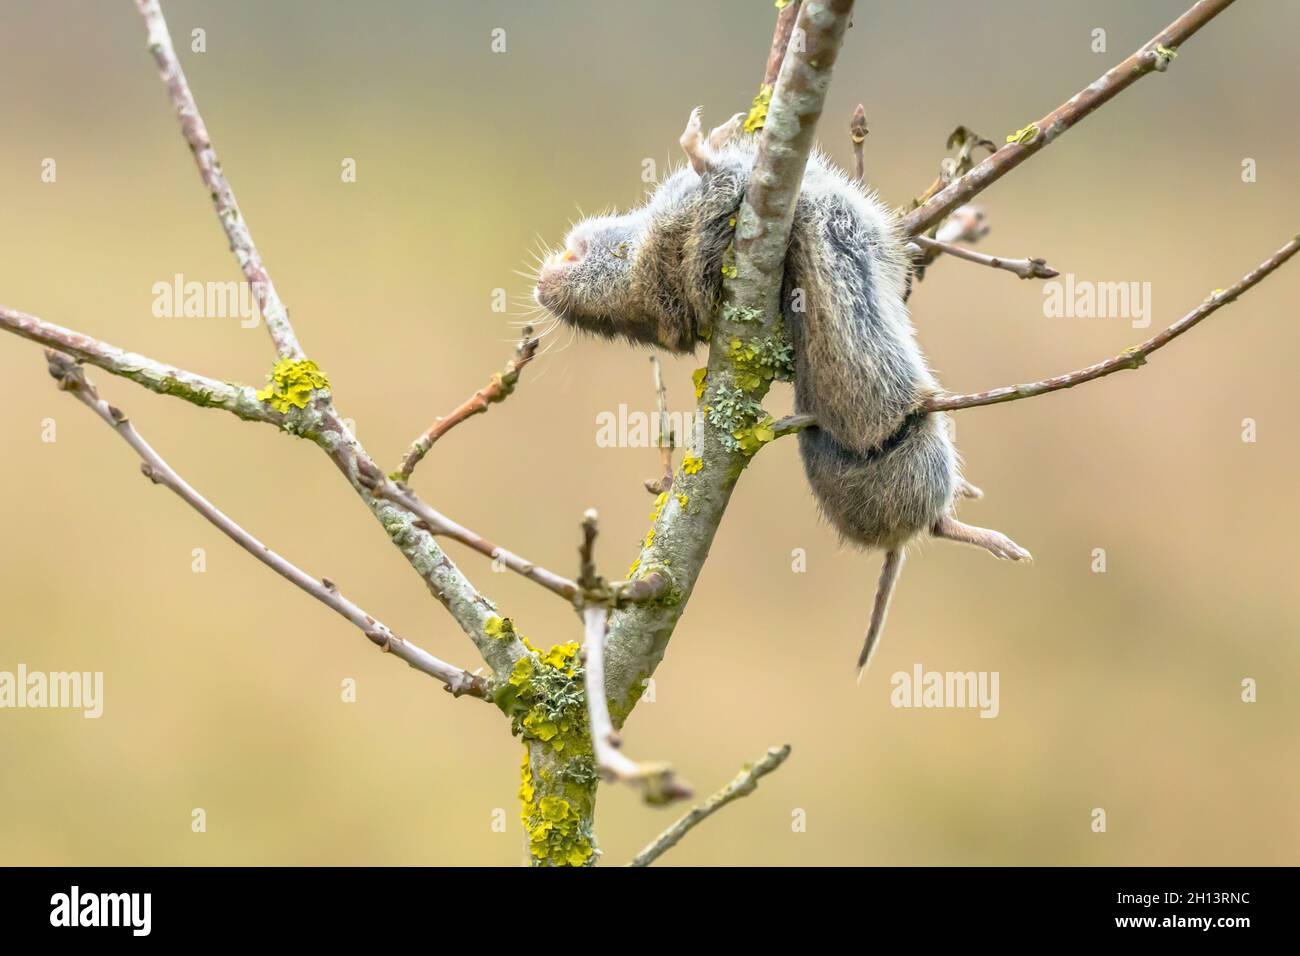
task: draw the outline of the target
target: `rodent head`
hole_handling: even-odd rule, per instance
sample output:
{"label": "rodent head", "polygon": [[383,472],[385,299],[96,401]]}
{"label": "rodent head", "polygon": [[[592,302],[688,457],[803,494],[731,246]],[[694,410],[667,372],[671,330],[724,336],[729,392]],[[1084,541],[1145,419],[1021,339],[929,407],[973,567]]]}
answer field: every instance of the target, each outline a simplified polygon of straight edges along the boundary
{"label": "rodent head", "polygon": [[634,302],[632,274],[644,226],[636,214],[586,218],[571,228],[562,250],[547,255],[538,272],[534,293],[536,301],[560,319],[587,331],[610,337],[623,336],[645,342],[638,319],[641,311]]}
{"label": "rodent head", "polygon": [[645,204],[624,214],[586,218],[571,229],[561,250],[548,255],[538,271],[534,295],[536,302],[567,324],[597,335],[660,347],[673,352],[689,352],[695,349],[698,328],[714,311],[720,298],[722,256],[731,237],[730,220],[738,206],[744,179],[739,170],[722,170],[703,178],[686,166],[665,178]]}

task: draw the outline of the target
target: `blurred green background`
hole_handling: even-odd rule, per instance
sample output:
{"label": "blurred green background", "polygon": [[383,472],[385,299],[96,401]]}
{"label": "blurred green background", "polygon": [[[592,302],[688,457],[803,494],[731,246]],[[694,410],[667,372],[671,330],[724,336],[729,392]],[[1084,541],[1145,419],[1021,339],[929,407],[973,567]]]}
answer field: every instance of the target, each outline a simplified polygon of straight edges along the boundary
{"label": "blurred green background", "polygon": [[[957,435],[970,477],[988,496],[961,508],[964,520],[1005,530],[1036,555],[1026,568],[951,545],[915,547],[870,675],[855,687],[852,666],[875,587],[879,558],[839,547],[806,489],[793,441],[766,450],[743,479],[655,687],[626,728],[632,755],[670,760],[704,792],[776,742],[795,746],[788,765],[665,857],[674,864],[1294,864],[1300,856],[1300,672],[1294,395],[1300,267],[1292,266],[1133,373],[1026,403],[958,412]],[[0,335],[0,669],[103,670],[106,713],[0,710],[0,864],[518,864],[523,840],[515,798],[520,747],[493,708],[452,699],[238,550],[168,493],[142,480],[130,450],[50,382],[34,345]],[[559,239],[576,211],[637,202],[643,159],[676,162],[676,139],[693,105],[715,122],[747,106],[760,78],[774,15],[771,2],[342,3],[175,0],[164,8],[210,132],[298,332],[373,455],[393,465],[417,432],[483,384],[508,356],[516,331],[490,307],[494,288],[526,294],[527,250]],[[920,340],[947,387],[968,391],[1063,372],[1130,346],[1246,272],[1298,229],[1296,3],[1258,0],[1237,4],[1186,45],[1168,74],[1149,77],[981,198],[993,225],[985,251],[1038,256],[1086,281],[1151,281],[1156,319],[1148,331],[1118,319],[1045,319],[1041,285],[958,262],[939,262],[910,301]],[[4,1],[0,5],[0,302],[214,376],[261,383],[272,361],[266,333],[226,319],[157,319],[150,312],[153,282],[238,278],[149,56],[133,3]],[[820,128],[826,150],[846,164],[851,108],[866,102],[868,176],[891,204],[903,204],[933,179],[949,130],[963,123],[998,141],[1070,97],[1180,14],[1187,1],[1052,3],[860,2]],[[448,436],[417,473],[416,488],[457,520],[557,571],[573,574],[579,515],[590,506],[602,513],[601,562],[614,573],[634,558],[651,503],[640,483],[657,472],[656,451],[596,447],[600,411],[654,408],[646,353],[554,334],[513,400]],[[474,651],[317,449],[266,429],[157,397],[102,373],[91,376],[183,474],[250,530],[438,655],[473,667]],[[919,662],[927,669],[1000,671],[1001,715],[892,709],[888,676]],[[578,621],[559,601],[452,544],[450,553],[539,646],[578,638]],[[597,816],[606,862],[622,862],[672,819],[607,786]],[[673,408],[690,408],[690,358],[665,363]],[[1258,680],[1258,703],[1240,702],[1245,677]],[[57,183],[41,183],[42,159],[57,160]],[[1090,831],[1094,807],[1108,811],[1107,833]],[[207,52],[189,52],[192,29],[206,30]],[[357,160],[357,183],[339,181],[345,157]],[[194,807],[207,811],[207,833],[190,832]],[[507,53],[490,52],[492,29],[506,30]],[[1091,572],[1094,548],[1106,549],[1108,573]],[[191,571],[193,548],[207,549],[207,572]],[[358,681],[357,703],[340,701],[344,679]],[[806,549],[807,573],[791,573],[794,548]],[[1258,442],[1241,441],[1243,418],[1257,421]],[[1242,182],[1242,159],[1257,161],[1258,182]],[[41,442],[43,419],[56,420],[57,442]]]}

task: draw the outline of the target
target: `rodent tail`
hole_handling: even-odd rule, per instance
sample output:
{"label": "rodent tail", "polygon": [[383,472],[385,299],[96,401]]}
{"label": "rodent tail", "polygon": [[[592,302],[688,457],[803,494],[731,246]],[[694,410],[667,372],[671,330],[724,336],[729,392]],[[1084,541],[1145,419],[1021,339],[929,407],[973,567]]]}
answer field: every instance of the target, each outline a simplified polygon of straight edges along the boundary
{"label": "rodent tail", "polygon": [[862,650],[858,659],[858,681],[861,681],[884,626],[891,597],[904,563],[905,553],[901,545],[886,552],[876,593],[871,619]]}

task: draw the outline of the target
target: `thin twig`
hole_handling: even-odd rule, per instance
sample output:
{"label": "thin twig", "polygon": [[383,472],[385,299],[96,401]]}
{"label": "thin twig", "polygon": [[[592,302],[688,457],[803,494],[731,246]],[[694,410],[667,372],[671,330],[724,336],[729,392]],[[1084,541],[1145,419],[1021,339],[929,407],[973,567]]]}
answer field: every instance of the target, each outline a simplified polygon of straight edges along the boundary
{"label": "thin twig", "polygon": [[634,867],[643,867],[649,865],[674,846],[693,828],[726,805],[755,791],[759,779],[779,768],[791,752],[791,746],[787,744],[781,747],[770,748],[762,759],[755,764],[744,768],[727,786],[713,795],[703,803],[694,807],[642,850],[628,865]]}
{"label": "thin twig", "polygon": [[1011,272],[1023,279],[1038,278],[1043,279],[1056,277],[1060,273],[1048,266],[1043,258],[1009,259],[987,255],[962,247],[923,236],[915,236],[909,241],[921,249],[937,253],[942,253],[974,263]]}
{"label": "thin twig", "polygon": [[438,418],[425,432],[414,441],[394,476],[403,481],[408,481],[414,469],[436,442],[454,427],[473,416],[487,412],[492,404],[499,403],[512,394],[522,370],[535,356],[540,340],[532,336],[532,326],[526,326],[515,353],[502,372],[495,373],[488,384],[476,392],[447,416]]}
{"label": "thin twig", "polygon": [[1063,133],[1149,73],[1165,71],[1182,44],[1214,17],[1230,6],[1233,0],[1201,0],[1129,57],[1046,116],[1010,137],[1005,145],[960,178],[939,191],[905,217],[901,225],[901,235],[914,236],[923,233],[958,205],[967,201],[1054,141]]}
{"label": "thin twig", "polygon": [[[587,703],[589,729],[596,768],[606,779],[632,784],[639,789],[645,802],[655,806],[691,797],[690,787],[677,779],[670,765],[662,762],[638,763],[620,752],[621,741],[612,724],[606,695],[604,650],[609,610],[607,605],[590,601],[583,606],[584,636],[583,652],[585,692]],[[582,524],[583,542],[580,548],[581,573],[579,581],[588,593],[602,590],[602,580],[596,572],[594,560],[594,545],[598,530],[596,511],[587,510]]]}
{"label": "thin twig", "polygon": [[172,43],[158,0],[135,0],[148,29],[148,47],[158,66],[160,76],[168,91],[184,136],[193,154],[204,184],[210,195],[215,210],[248,283],[251,287],[279,357],[296,360],[305,357],[288,319],[287,310],[278,295],[252,238],[229,183],[226,179]]}
{"label": "thin twig", "polygon": [[486,679],[444,662],[392,632],[388,627],[341,594],[333,582],[314,578],[265,545],[212,504],[191,486],[149,445],[122,411],[99,397],[97,390],[71,356],[47,348],[46,355],[50,373],[58,382],[61,389],[73,395],[105,421],[141,457],[143,473],[153,482],[167,487],[239,546],[265,565],[358,627],[371,642],[408,663],[412,667],[441,681],[455,696],[468,695],[485,699],[489,689]]}
{"label": "thin twig", "polygon": [[581,590],[576,582],[547,570],[464,527],[436,510],[407,487],[384,477],[367,475],[367,481],[372,477],[378,479],[369,484],[370,491],[378,498],[392,501],[416,517],[416,526],[436,536],[448,537],[495,561],[571,602],[580,595]]}
{"label": "thin twig", "polygon": [[865,183],[865,139],[869,132],[865,115],[864,105],[859,103],[853,114],[850,125],[850,137],[855,159],[855,178],[858,183]]}
{"label": "thin twig", "polygon": [[772,87],[776,82],[790,41],[800,8],[800,0],[791,0],[778,15],[773,37],[764,73],[763,87]]}
{"label": "thin twig", "polygon": [[650,357],[657,400],[657,411],[659,420],[658,441],[662,472],[661,478],[645,480],[644,485],[651,494],[658,495],[671,490],[674,469],[673,452],[676,446],[676,437],[672,429],[667,408],[667,392],[662,373],[662,367],[657,355],[652,353]]}
{"label": "thin twig", "polygon": [[801,431],[816,424],[815,416],[805,413],[797,413],[778,419],[772,423],[771,428],[776,438],[796,434]]}
{"label": "thin twig", "polygon": [[1069,388],[1126,369],[1136,369],[1144,365],[1147,357],[1193,327],[1223,306],[1232,302],[1261,281],[1300,251],[1300,233],[1228,290],[1216,290],[1202,303],[1178,321],[1148,340],[1106,360],[1073,372],[1034,383],[1002,387],[972,394],[939,396],[925,402],[921,407],[926,411],[945,411],[1008,402]]}
{"label": "thin twig", "polygon": [[968,172],[974,165],[974,151],[980,148],[991,154],[996,151],[997,145],[965,126],[957,126],[947,139],[947,148],[958,150],[954,157],[945,157],[940,163],[940,174],[922,194],[913,201],[912,208],[919,207],[927,202],[956,178]]}

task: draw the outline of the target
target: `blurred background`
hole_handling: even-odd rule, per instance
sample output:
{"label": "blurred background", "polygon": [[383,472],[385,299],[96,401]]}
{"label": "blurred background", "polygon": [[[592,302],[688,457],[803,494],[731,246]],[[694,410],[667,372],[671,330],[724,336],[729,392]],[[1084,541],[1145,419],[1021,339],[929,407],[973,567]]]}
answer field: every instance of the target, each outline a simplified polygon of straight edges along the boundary
{"label": "blurred background", "polygon": [[[1004,530],[1036,555],[1026,567],[946,544],[915,547],[869,676],[855,687],[853,669],[880,560],[839,546],[807,491],[792,440],[765,450],[743,479],[655,686],[626,727],[634,756],[669,760],[704,793],[774,744],[794,744],[787,766],[664,857],[675,864],[1294,864],[1300,856],[1300,671],[1294,394],[1300,266],[1292,265],[1133,373],[1028,402],[956,413],[967,474],[988,496],[961,506],[964,520]],[[515,797],[520,747],[494,708],[450,697],[248,557],[167,492],[141,479],[135,456],[95,418],[51,385],[38,347],[0,334],[0,669],[104,671],[104,714],[0,709],[0,864],[518,864],[523,840]],[[164,9],[211,135],[298,333],[373,456],[394,466],[416,433],[481,387],[512,353],[517,317],[492,311],[494,289],[527,294],[528,250],[558,241],[578,211],[639,202],[643,162],[676,163],[676,140],[693,105],[714,122],[748,106],[762,73],[775,13],[769,1],[379,3],[172,1]],[[984,252],[1038,257],[1083,281],[1151,282],[1154,324],[1142,331],[1123,319],[1044,318],[1042,285],[956,261],[939,261],[910,300],[919,338],[947,388],[966,391],[1053,375],[1108,356],[1156,331],[1264,259],[1299,228],[1297,4],[1259,0],[1234,6],[1190,41],[1168,73],[1149,77],[981,197],[993,225]],[[134,4],[0,2],[0,303],[214,376],[260,384],[272,363],[266,332],[220,318],[154,318],[154,282],[239,278],[151,61]],[[950,130],[962,123],[998,141],[1067,99],[1178,16],[1188,0],[1069,3],[860,2],[819,128],[825,149],[848,165],[851,109],[866,103],[868,177],[891,205],[903,205],[933,180]],[[555,333],[512,400],[450,434],[416,473],[416,489],[457,520],[561,573],[572,574],[582,510],[600,509],[602,566],[615,575],[635,556],[651,502],[640,484],[659,468],[655,449],[596,447],[597,414],[655,407],[647,353]],[[309,444],[92,373],[101,390],[190,481],[254,533],[436,654],[473,668],[476,654],[321,454]],[[452,544],[450,554],[538,646],[579,638],[578,622],[559,600]],[[924,669],[999,671],[1000,715],[890,707],[891,673]],[[644,808],[628,788],[603,788],[597,822],[606,863],[623,863],[676,815]],[[689,411],[700,356],[665,361],[671,407]],[[1258,702],[1241,702],[1245,678],[1258,682]],[[780,385],[768,402],[779,414],[791,400]],[[1107,811],[1107,832],[1092,832],[1093,808]],[[191,832],[193,809],[206,811],[207,832]],[[191,52],[192,30],[205,30],[206,53]]]}

